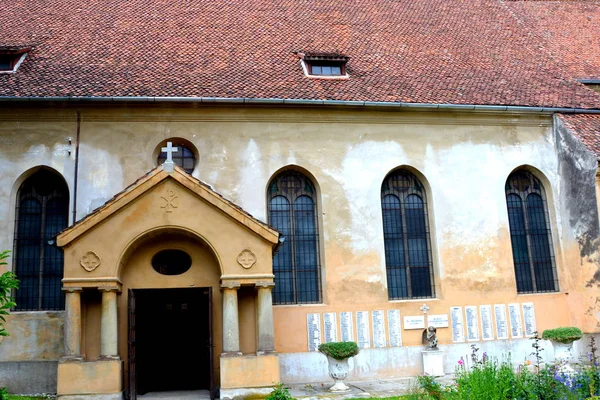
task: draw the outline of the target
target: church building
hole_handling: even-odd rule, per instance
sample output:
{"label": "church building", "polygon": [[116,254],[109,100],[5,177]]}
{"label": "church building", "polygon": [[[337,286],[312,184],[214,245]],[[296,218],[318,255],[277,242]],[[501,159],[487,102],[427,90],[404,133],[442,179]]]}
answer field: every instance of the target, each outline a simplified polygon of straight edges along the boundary
{"label": "church building", "polygon": [[[21,281],[6,327],[11,336],[0,340],[0,384],[13,393],[57,393],[59,400],[136,399],[153,392],[201,391],[212,398],[241,398],[268,394],[276,384],[329,382],[326,357],[317,351],[321,342],[356,341],[361,352],[351,360],[350,380],[404,377],[423,373],[422,329],[436,327],[445,372],[453,372],[458,360],[470,354],[472,343],[492,356],[512,354],[515,365],[525,362],[536,332],[562,326],[578,326],[586,335],[575,350],[585,352],[587,337],[600,334],[599,160],[600,156],[600,0],[549,1],[507,0],[336,0],[321,2],[307,0],[165,1],[160,0],[44,1],[2,0],[0,8],[0,250],[11,250],[7,266]],[[549,343],[543,357],[554,357]]]}

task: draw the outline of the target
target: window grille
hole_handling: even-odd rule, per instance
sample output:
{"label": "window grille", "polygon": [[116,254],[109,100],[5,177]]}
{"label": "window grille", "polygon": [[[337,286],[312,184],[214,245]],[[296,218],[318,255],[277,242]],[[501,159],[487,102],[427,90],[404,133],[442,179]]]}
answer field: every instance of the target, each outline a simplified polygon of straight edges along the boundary
{"label": "window grille", "polygon": [[269,223],[283,235],[284,241],[273,259],[275,282],[273,297],[274,304],[321,303],[321,277],[319,257],[319,238],[315,187],[309,179],[297,171],[287,171],[278,175],[272,182],[269,188],[269,195],[268,209]]}
{"label": "window grille", "polygon": [[14,243],[14,270],[20,282],[20,288],[15,292],[16,310],[64,310],[64,296],[61,290],[62,286],[61,281],[63,277],[63,251],[55,246],[55,236],[68,225],[68,188],[62,179],[48,170],[41,169],[28,178],[20,187],[17,200]]}
{"label": "window grille", "polygon": [[429,226],[427,212],[426,194],[423,186],[413,173],[403,170],[397,170],[388,175],[383,182],[381,194],[383,221],[385,254],[389,299],[401,299],[428,298],[436,296],[432,271],[432,263]]}
{"label": "window grille", "polygon": [[554,292],[558,290],[558,284],[545,194],[543,184],[529,172],[521,170],[511,174],[507,180],[505,188],[514,265],[518,293]]}
{"label": "window grille", "polygon": [[[174,163],[185,170],[189,175],[193,172],[196,162],[194,154],[192,150],[186,146],[180,143],[173,143],[173,147],[177,147],[177,151],[172,154],[172,159]],[[158,165],[162,164],[166,161],[167,157],[167,153],[161,151],[158,157]]]}

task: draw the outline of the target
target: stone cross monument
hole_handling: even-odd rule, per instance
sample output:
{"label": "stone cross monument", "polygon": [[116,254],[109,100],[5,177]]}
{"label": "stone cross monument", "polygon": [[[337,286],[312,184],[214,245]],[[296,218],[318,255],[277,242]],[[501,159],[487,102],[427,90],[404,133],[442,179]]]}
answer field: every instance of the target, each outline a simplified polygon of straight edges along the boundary
{"label": "stone cross monument", "polygon": [[172,154],[178,151],[178,147],[172,147],[172,142],[167,142],[167,146],[161,148],[161,151],[166,153],[167,157],[166,161],[162,165],[164,170],[169,173],[173,172],[174,170],[174,165],[175,165],[172,159]]}

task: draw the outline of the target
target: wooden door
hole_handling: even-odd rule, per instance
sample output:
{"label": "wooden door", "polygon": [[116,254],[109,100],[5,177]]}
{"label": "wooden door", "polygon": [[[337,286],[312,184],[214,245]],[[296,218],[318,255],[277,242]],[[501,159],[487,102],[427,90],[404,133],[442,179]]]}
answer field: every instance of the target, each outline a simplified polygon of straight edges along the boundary
{"label": "wooden door", "polygon": [[208,302],[208,327],[209,331],[208,336],[209,356],[210,368],[209,366],[210,376],[210,399],[213,400],[215,399],[217,389],[214,384],[214,354],[213,331],[213,310],[212,291],[212,287],[207,288]]}
{"label": "wooden door", "polygon": [[128,396],[129,400],[137,400],[136,379],[136,344],[135,338],[136,334],[135,323],[135,293],[133,289],[128,289]]}

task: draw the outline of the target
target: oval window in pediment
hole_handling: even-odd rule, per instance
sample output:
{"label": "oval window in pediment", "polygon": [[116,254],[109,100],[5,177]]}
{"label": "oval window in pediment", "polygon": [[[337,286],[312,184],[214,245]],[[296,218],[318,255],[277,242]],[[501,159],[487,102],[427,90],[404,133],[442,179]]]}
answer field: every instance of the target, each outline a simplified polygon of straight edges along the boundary
{"label": "oval window in pediment", "polygon": [[152,266],[156,272],[165,275],[179,275],[184,273],[190,269],[192,262],[190,255],[184,251],[176,249],[168,249],[160,251],[153,256],[152,261]]}

